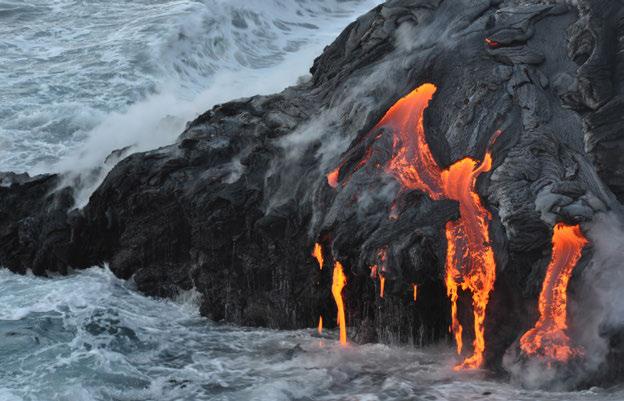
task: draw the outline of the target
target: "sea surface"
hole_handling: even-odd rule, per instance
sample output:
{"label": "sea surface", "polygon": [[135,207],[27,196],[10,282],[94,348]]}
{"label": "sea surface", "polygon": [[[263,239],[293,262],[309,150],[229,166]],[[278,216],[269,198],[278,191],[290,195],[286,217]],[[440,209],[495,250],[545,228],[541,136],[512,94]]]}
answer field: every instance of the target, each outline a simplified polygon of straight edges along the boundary
{"label": "sea surface", "polygon": [[[171,143],[190,119],[217,103],[244,96],[278,91],[305,76],[314,58],[357,16],[378,4],[380,0],[0,0],[0,170],[39,173],[55,171],[79,173],[98,166],[112,150],[131,145],[137,151]],[[593,389],[570,393],[536,392],[491,379],[484,373],[459,374],[451,370],[454,360],[451,349],[441,347],[418,350],[410,347],[375,345],[339,347],[336,332],[326,331],[320,337],[314,330],[286,331],[233,327],[208,321],[198,315],[198,294],[189,291],[175,300],[152,299],[136,292],[132,282],[120,281],[104,268],[93,268],[64,277],[19,276],[0,269],[0,401],[64,401],[327,400],[371,401],[384,400],[543,400],[547,401],[624,400],[624,390]]]}
{"label": "sea surface", "polygon": [[378,345],[350,345],[344,349],[337,343],[337,332],[327,331],[320,337],[315,330],[285,331],[236,327],[212,322],[199,316],[197,305],[198,295],[190,291],[171,301],[149,298],[135,292],[132,282],[119,281],[108,269],[93,268],[65,277],[44,278],[14,275],[0,270],[0,401],[85,401],[89,400],[132,401],[217,400],[221,401],[322,400],[368,401],[389,400],[397,401],[410,400],[436,401],[505,400],[532,401],[624,400],[624,391],[595,389],[568,393],[540,392],[525,390],[507,383],[490,380],[484,373],[459,374],[452,371],[453,355],[450,349],[441,347],[419,350],[409,347]]}
{"label": "sea surface", "polygon": [[0,170],[39,173],[88,169],[99,165],[113,150],[132,145],[138,150],[145,150],[171,143],[182,130],[186,122],[215,104],[244,96],[273,93],[295,83],[298,78],[307,74],[315,57],[355,18],[377,5],[380,0],[25,0],[0,0]]}

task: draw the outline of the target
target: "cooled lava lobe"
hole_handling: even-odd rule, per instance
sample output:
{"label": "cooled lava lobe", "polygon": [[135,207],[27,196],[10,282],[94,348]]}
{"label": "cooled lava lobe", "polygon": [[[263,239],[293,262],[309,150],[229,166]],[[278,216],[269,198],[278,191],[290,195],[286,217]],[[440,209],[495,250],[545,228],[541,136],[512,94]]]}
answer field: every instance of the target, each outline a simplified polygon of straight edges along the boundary
{"label": "cooled lava lobe", "polygon": [[[56,175],[33,177],[0,174],[0,265],[20,273],[30,269],[37,275],[107,263],[117,276],[134,279],[140,291],[164,297],[195,287],[203,296],[201,313],[216,320],[278,328],[315,327],[321,315],[328,326],[335,325],[336,308],[332,294],[332,266],[339,261],[348,281],[342,292],[351,340],[425,344],[450,338],[451,306],[445,285],[448,223],[462,218],[460,196],[438,196],[403,184],[387,165],[397,153],[393,127],[377,125],[396,102],[424,84],[435,85],[436,91],[423,114],[423,133],[438,169],[445,170],[462,160],[482,161],[490,151],[492,165],[476,176],[474,202],[488,210],[489,243],[481,245],[493,249],[496,267],[494,290],[488,295],[485,322],[485,365],[498,368],[503,355],[539,320],[538,300],[551,255],[553,226],[563,223],[589,229],[598,213],[620,216],[624,192],[624,6],[619,0],[579,0],[570,6],[561,1],[443,0],[390,0],[358,19],[314,62],[310,79],[273,96],[258,96],[219,105],[191,122],[175,144],[125,158],[113,169],[82,210],[73,210],[72,195],[75,190]],[[462,322],[465,345],[474,341],[472,287],[458,292],[457,318]],[[615,344],[605,374],[590,376],[591,383],[622,378]],[[320,269],[312,252],[317,241],[322,247],[324,268]],[[384,280],[370,280],[372,265]],[[490,138],[499,130],[500,138],[490,147]],[[567,323],[574,327],[574,314]]]}

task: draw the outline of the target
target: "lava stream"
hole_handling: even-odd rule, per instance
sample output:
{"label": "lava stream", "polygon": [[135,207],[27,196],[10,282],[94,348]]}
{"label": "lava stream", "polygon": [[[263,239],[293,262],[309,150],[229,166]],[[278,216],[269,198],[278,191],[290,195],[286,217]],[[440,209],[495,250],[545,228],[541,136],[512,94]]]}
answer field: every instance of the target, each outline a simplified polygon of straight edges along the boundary
{"label": "lava stream", "polygon": [[384,298],[385,282],[385,278],[382,273],[381,275],[380,273],[379,277],[380,281],[380,298]]}
{"label": "lava stream", "polygon": [[340,262],[336,261],[335,264],[333,274],[332,293],[338,309],[337,318],[337,323],[340,329],[340,341],[341,345],[347,345],[347,338],[346,323],[344,303],[342,295],[342,291],[347,282],[343,267]]}
{"label": "lava stream", "polygon": [[424,125],[424,113],[437,88],[431,84],[424,84],[394,105],[378,125],[392,127],[394,134],[394,155],[387,168],[406,188],[425,191],[433,199],[450,199],[458,201],[460,210],[460,218],[455,221],[449,221],[446,226],[447,252],[445,285],[451,302],[452,330],[456,341],[458,355],[463,349],[463,329],[458,319],[457,310],[457,302],[460,288],[471,293],[474,319],[474,332],[473,353],[457,368],[479,368],[482,364],[485,347],[484,330],[485,316],[490,294],[494,287],[496,268],[493,249],[490,245],[489,226],[490,214],[484,206],[476,190],[476,180],[479,175],[490,170],[492,166],[492,159],[489,149],[481,163],[471,158],[461,159],[444,171],[437,164],[426,141]]}
{"label": "lava stream", "polygon": [[[394,176],[405,189],[424,191],[434,200],[451,199],[458,201],[460,210],[460,218],[456,221],[449,221],[446,226],[446,237],[448,241],[445,282],[451,303],[452,324],[451,328],[456,340],[458,354],[463,348],[462,333],[463,329],[458,319],[457,304],[460,289],[471,292],[474,318],[474,332],[473,353],[457,368],[479,368],[482,364],[485,347],[484,326],[487,304],[495,283],[496,267],[493,250],[490,245],[489,230],[490,214],[484,206],[476,190],[476,179],[482,173],[490,171],[492,164],[492,159],[489,149],[482,163],[469,157],[460,160],[445,170],[441,169],[436,162],[426,140],[424,124],[424,113],[437,89],[435,85],[428,83],[422,85],[395,103],[373,129],[388,128],[393,132],[393,156],[385,168],[386,172]],[[328,182],[337,186],[340,167],[328,175]],[[391,217],[400,218],[395,212]]]}
{"label": "lava stream", "polygon": [[566,362],[573,356],[580,354],[581,350],[571,347],[569,338],[566,333],[567,327],[567,290],[569,281],[575,267],[582,255],[583,248],[588,244],[588,240],[584,237],[579,225],[571,226],[560,223],[555,226],[552,241],[553,250],[551,260],[548,266],[539,299],[539,312],[540,316],[534,327],[525,333],[520,340],[520,347],[523,353],[530,356],[540,355],[550,361]]}
{"label": "lava stream", "polygon": [[462,349],[462,327],[457,318],[457,302],[459,288],[472,294],[474,329],[473,355],[467,358],[460,367],[477,368],[481,366],[485,349],[484,331],[486,312],[490,294],[494,287],[496,266],[493,249],[490,245],[489,226],[490,215],[475,190],[477,177],[484,172],[491,171],[492,159],[489,151],[481,164],[470,158],[460,160],[442,173],[445,197],[459,202],[460,218],[455,221],[449,221],[446,226],[447,247],[446,278],[447,293],[452,302],[452,329],[455,335],[458,354]]}
{"label": "lava stream", "polygon": [[322,316],[319,316],[319,321],[317,329],[317,331],[319,335],[322,334],[323,330],[323,321]]}

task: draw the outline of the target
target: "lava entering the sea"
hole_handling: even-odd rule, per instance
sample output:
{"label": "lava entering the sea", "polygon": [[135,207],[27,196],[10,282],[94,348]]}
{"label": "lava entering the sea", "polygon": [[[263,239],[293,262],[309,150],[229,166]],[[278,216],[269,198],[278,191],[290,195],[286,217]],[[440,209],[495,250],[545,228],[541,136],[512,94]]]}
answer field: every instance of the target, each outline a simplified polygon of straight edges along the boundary
{"label": "lava entering the sea", "polygon": [[[335,261],[332,282],[332,287],[331,291],[337,307],[337,324],[340,330],[340,341],[341,345],[347,345],[346,316],[342,292],[347,283],[347,281],[343,266],[340,262]],[[312,255],[317,261],[321,270],[322,270],[324,261],[323,254],[323,248],[319,243],[315,243],[313,250]],[[323,320],[322,316],[319,316],[319,322],[317,328],[318,333],[322,335],[323,327]]]}
{"label": "lava entering the sea", "polygon": [[571,226],[560,223],[555,226],[552,241],[552,256],[548,266],[539,299],[538,307],[540,316],[534,327],[525,333],[520,340],[520,348],[525,355],[543,357],[549,362],[566,362],[572,357],[581,354],[581,350],[570,345],[570,340],[566,333],[567,327],[567,292],[568,284],[574,269],[581,257],[583,248],[589,243],[578,225]]}
{"label": "lava entering the sea", "polygon": [[[395,177],[405,189],[424,191],[434,200],[449,199],[458,201],[460,210],[460,218],[455,221],[449,221],[446,226],[446,237],[448,241],[445,284],[452,305],[451,309],[452,319],[451,329],[455,336],[458,354],[463,350],[462,327],[458,319],[457,304],[460,289],[471,293],[474,319],[474,331],[473,354],[465,359],[457,368],[479,368],[482,364],[485,347],[484,326],[487,305],[496,278],[496,267],[493,250],[490,244],[489,231],[490,214],[483,204],[476,190],[476,180],[480,174],[490,171],[492,167],[492,158],[489,149],[482,162],[469,158],[461,159],[445,170],[440,169],[426,141],[424,125],[424,113],[437,89],[435,85],[428,83],[422,85],[395,103],[373,129],[375,131],[383,127],[391,129],[393,133],[393,156],[386,166],[385,171]],[[337,187],[340,170],[341,166],[332,171],[327,178],[331,187]],[[501,133],[497,131],[493,140]]]}
{"label": "lava entering the sea", "polygon": [[337,318],[337,323],[340,329],[340,342],[343,346],[347,344],[347,338],[346,323],[344,303],[342,291],[345,286],[347,281],[342,264],[340,262],[336,261],[334,266],[332,288],[332,293],[338,309]]}

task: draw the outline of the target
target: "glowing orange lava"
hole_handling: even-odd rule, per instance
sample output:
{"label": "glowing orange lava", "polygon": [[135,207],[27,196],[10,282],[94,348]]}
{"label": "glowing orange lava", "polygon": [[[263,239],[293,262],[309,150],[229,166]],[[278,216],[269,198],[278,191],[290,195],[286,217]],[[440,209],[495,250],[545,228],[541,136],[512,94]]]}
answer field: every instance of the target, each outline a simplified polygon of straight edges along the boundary
{"label": "glowing orange lava", "polygon": [[319,335],[322,334],[323,330],[323,321],[322,316],[319,316],[319,321],[317,329],[317,331]]}
{"label": "glowing orange lava", "polygon": [[551,260],[548,266],[540,295],[538,304],[540,317],[533,328],[526,332],[520,340],[520,348],[527,355],[533,356],[538,355],[550,361],[566,362],[572,357],[580,354],[580,350],[571,346],[569,338],[566,333],[567,327],[567,291],[569,280],[576,265],[581,258],[583,249],[588,242],[578,225],[572,226],[559,223],[554,228],[552,243],[553,247]]}
{"label": "glowing orange lava", "polygon": [[338,182],[340,170],[340,166],[327,175],[327,179],[328,185],[332,187],[332,188],[336,188],[338,186]]}
{"label": "glowing orange lava", "polygon": [[380,298],[384,298],[385,281],[385,277],[381,274],[379,275],[380,281]]}
{"label": "glowing orange lava", "polygon": [[347,345],[347,338],[346,323],[344,303],[342,295],[342,291],[347,282],[343,267],[340,262],[336,261],[335,264],[333,274],[332,293],[338,309],[337,318],[337,323],[340,329],[340,341],[341,345]]}
{"label": "glowing orange lava", "polygon": [[452,330],[457,344],[457,352],[461,353],[463,346],[462,333],[463,329],[458,319],[457,304],[460,289],[471,292],[474,318],[474,332],[473,352],[458,368],[479,368],[483,362],[483,353],[485,349],[484,328],[486,309],[496,276],[496,264],[494,260],[494,252],[490,246],[489,225],[490,214],[483,205],[475,189],[477,177],[482,173],[490,171],[492,164],[492,158],[489,150],[481,163],[471,158],[466,158],[458,161],[446,170],[440,169],[426,141],[424,123],[424,113],[437,89],[434,84],[424,84],[394,104],[374,128],[390,128],[394,134],[392,158],[386,167],[386,171],[391,174],[406,188],[425,192],[433,199],[452,199],[458,201],[461,217],[456,221],[447,222],[446,235],[448,242],[445,283],[451,303]]}
{"label": "glowing orange lava", "polygon": [[417,301],[418,291],[418,286],[415,284],[413,284],[413,299],[415,303]]}
{"label": "glowing orange lava", "polygon": [[479,163],[471,158],[461,159],[442,173],[445,197],[459,202],[461,218],[455,221],[449,221],[446,226],[446,235],[448,244],[446,266],[446,280],[447,292],[452,304],[452,327],[456,340],[458,354],[462,349],[462,327],[457,318],[457,308],[458,290],[471,291],[472,297],[474,328],[473,355],[464,360],[460,367],[477,368],[481,366],[485,349],[484,328],[487,304],[495,283],[496,267],[493,249],[490,245],[489,230],[489,213],[482,203],[479,196],[475,191],[477,177],[484,172],[491,171],[492,159],[488,151],[483,162]]}
{"label": "glowing orange lava", "polygon": [[487,38],[485,39],[485,43],[489,46],[493,48],[499,47],[500,45],[501,44],[491,39]]}
{"label": "glowing orange lava", "polygon": [[432,199],[441,199],[443,195],[442,191],[441,172],[434,158],[426,141],[424,126],[424,112],[437,89],[433,84],[424,84],[400,100],[391,107],[374,129],[384,127],[391,128],[394,134],[393,146],[394,150],[394,156],[387,167],[387,171],[394,175],[404,187],[414,190],[420,190],[428,193]]}
{"label": "glowing orange lava", "polygon": [[317,261],[319,265],[319,269],[322,270],[324,261],[323,256],[322,248],[320,244],[319,243],[315,243],[315,244],[312,255]]}
{"label": "glowing orange lava", "polygon": [[378,262],[380,267],[376,265],[370,269],[379,275],[380,285],[380,298],[384,298],[385,287],[385,283],[386,279],[383,273],[386,271],[387,255],[387,247],[382,247],[384,248],[379,249],[377,253]]}
{"label": "glowing orange lava", "polygon": [[[424,124],[424,113],[438,88],[434,84],[425,83],[395,103],[373,129],[375,131],[385,127],[393,132],[393,156],[385,168],[386,172],[394,176],[405,189],[424,191],[432,200],[451,199],[459,202],[460,216],[459,220],[447,222],[446,237],[448,241],[445,282],[451,303],[452,324],[450,328],[456,340],[458,355],[463,351],[463,328],[458,319],[457,304],[460,289],[471,293],[474,319],[474,333],[473,354],[465,359],[457,368],[479,368],[482,364],[485,347],[484,328],[487,305],[495,283],[496,267],[493,250],[490,244],[489,231],[490,214],[482,203],[476,189],[476,180],[480,174],[490,171],[492,167],[492,158],[489,149],[481,162],[468,157],[458,161],[447,169],[443,171],[435,160],[426,140]],[[329,184],[335,187],[338,183],[339,167],[327,176]],[[394,220],[400,218],[393,203],[389,219]],[[414,285],[414,300],[418,290]],[[497,131],[493,140],[501,133]]]}
{"label": "glowing orange lava", "polygon": [[458,201],[460,209],[460,219],[448,222],[446,228],[446,236],[448,240],[445,283],[447,288],[447,293],[451,301],[452,329],[456,342],[458,355],[462,352],[463,344],[462,335],[463,329],[458,319],[457,310],[457,302],[460,288],[471,293],[474,319],[474,331],[473,354],[465,359],[457,368],[479,368],[482,364],[485,347],[484,326],[487,304],[495,283],[496,267],[493,250],[490,245],[489,226],[490,214],[482,203],[476,191],[476,180],[479,175],[490,170],[492,166],[492,159],[489,150],[481,163],[471,158],[463,158],[445,170],[441,170],[436,162],[426,141],[424,125],[424,112],[437,89],[433,84],[424,84],[392,106],[376,127],[390,127],[394,134],[394,155],[387,167],[387,171],[396,177],[405,188],[424,191],[434,200],[446,198]]}

